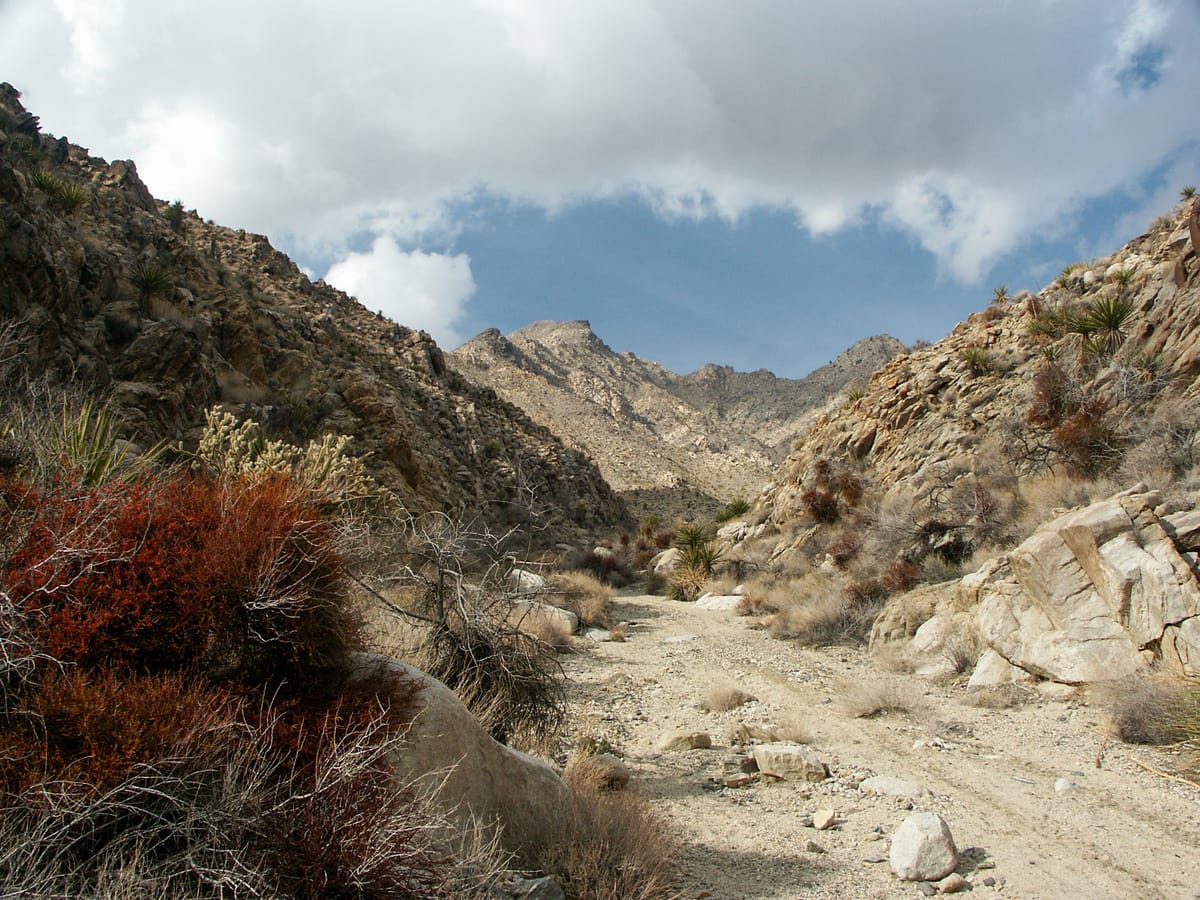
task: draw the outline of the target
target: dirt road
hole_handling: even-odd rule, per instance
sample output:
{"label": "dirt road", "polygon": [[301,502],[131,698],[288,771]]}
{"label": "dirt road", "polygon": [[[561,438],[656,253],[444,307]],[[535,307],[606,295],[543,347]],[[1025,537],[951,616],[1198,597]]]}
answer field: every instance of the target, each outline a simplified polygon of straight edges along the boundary
{"label": "dirt road", "polygon": [[[751,620],[647,595],[617,599],[614,619],[626,622],[627,642],[601,644],[566,659],[578,729],[608,740],[624,754],[638,784],[684,840],[685,896],[722,898],[892,898],[921,896],[916,885],[896,880],[887,863],[888,839],[911,810],[936,812],[948,822],[963,857],[958,870],[972,883],[975,897],[1036,898],[1200,898],[1200,790],[1150,773],[1132,762],[1134,757],[1160,769],[1171,764],[1168,754],[1116,743],[1104,746],[1104,712],[1081,695],[1037,696],[1014,708],[996,710],[967,705],[965,686],[880,671],[860,649],[805,649],[750,628]],[[720,785],[740,756],[729,736],[740,722],[774,725],[798,721],[833,776],[821,784],[758,781],[740,789]],[[859,686],[891,682],[916,701],[912,712],[854,718],[845,706]],[[758,700],[724,713],[704,712],[701,701],[714,683],[733,684]],[[654,748],[664,735],[681,728],[711,733],[713,749],[659,753]],[[916,795],[868,794],[858,784],[872,774],[907,780]],[[819,832],[808,823],[812,812],[835,809],[838,824]]]}

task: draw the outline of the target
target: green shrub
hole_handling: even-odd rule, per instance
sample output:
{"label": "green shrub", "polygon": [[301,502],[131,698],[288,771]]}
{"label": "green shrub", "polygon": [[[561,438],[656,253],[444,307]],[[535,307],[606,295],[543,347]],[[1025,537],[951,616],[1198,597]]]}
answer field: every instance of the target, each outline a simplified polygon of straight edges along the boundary
{"label": "green shrub", "polygon": [[971,374],[976,376],[984,374],[990,371],[993,365],[991,355],[983,348],[970,346],[962,349],[959,354]]}
{"label": "green shrub", "polygon": [[39,168],[34,170],[31,175],[31,182],[33,186],[42,192],[53,202],[65,211],[72,211],[87,201],[89,197],[87,190],[80,186],[59,177],[43,169]]}

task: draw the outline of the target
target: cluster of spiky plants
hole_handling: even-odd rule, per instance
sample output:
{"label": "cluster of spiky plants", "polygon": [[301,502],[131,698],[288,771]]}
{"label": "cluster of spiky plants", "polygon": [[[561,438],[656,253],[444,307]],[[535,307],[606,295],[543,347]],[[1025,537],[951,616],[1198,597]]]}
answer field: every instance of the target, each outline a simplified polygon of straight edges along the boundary
{"label": "cluster of spiky plants", "polygon": [[139,261],[130,266],[126,277],[129,283],[143,300],[147,299],[153,296],[167,296],[174,288],[174,281],[168,267],[156,257]]}
{"label": "cluster of spiky plants", "polygon": [[682,553],[679,562],[668,578],[668,594],[672,599],[689,602],[696,600],[700,594],[706,581],[714,575],[716,565],[723,555],[723,549],[712,541],[713,535],[710,527],[702,523],[689,523],[677,528],[673,545]]}
{"label": "cluster of spiky plants", "polygon": [[60,177],[42,168],[37,168],[31,173],[30,180],[33,186],[43,193],[54,203],[65,211],[72,211],[86,203],[90,195],[84,187]]}

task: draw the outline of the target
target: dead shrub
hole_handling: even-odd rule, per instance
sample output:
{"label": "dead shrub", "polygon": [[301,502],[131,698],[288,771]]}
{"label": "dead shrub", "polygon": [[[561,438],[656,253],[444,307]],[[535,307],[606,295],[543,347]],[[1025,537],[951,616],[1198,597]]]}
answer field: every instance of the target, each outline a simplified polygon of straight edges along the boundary
{"label": "dead shrub", "polygon": [[818,596],[813,596],[782,609],[770,622],[771,633],[776,637],[794,640],[812,646],[829,646],[839,644],[859,644],[868,636],[879,609],[877,604],[858,604],[837,593],[828,593]]}
{"label": "dead shrub", "polygon": [[[880,586],[886,594],[904,593],[910,590],[920,583],[922,571],[918,566],[906,561],[897,561],[887,568],[879,581]],[[867,599],[875,599],[868,594]]]}
{"label": "dead shrub", "polygon": [[978,641],[972,634],[955,634],[946,639],[939,651],[939,657],[948,664],[952,675],[961,676],[973,670],[981,655],[981,649]]}
{"label": "dead shrub", "polygon": [[812,488],[804,491],[800,500],[813,520],[819,523],[830,524],[836,522],[840,516],[837,496],[828,490],[817,488]]}
{"label": "dead shrub", "polygon": [[707,712],[724,712],[734,709],[747,703],[756,701],[758,698],[729,683],[713,684],[706,692],[702,705]]}
{"label": "dead shrub", "polygon": [[843,708],[847,715],[856,718],[871,718],[883,715],[909,713],[920,707],[921,699],[916,690],[899,681],[884,679],[877,679],[870,682],[842,682],[839,691]]}
{"label": "dead shrub", "polygon": [[863,536],[859,531],[843,533],[829,545],[826,551],[837,568],[842,571],[846,571],[851,563],[857,556],[862,549],[864,542]]}

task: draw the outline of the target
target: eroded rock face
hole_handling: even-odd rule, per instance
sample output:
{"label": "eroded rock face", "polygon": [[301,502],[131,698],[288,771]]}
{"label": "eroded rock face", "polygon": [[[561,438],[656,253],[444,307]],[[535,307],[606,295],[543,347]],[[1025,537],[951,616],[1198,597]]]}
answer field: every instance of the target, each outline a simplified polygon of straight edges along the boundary
{"label": "eroded rock face", "polygon": [[1060,682],[1073,684],[1128,676],[1155,660],[1173,670],[1195,672],[1200,656],[1200,588],[1193,567],[1154,510],[1162,498],[1142,487],[1066,514],[1044,525],[1007,556],[993,561],[959,583],[967,600],[977,600],[976,624],[984,640],[1003,659],[1025,671]]}

